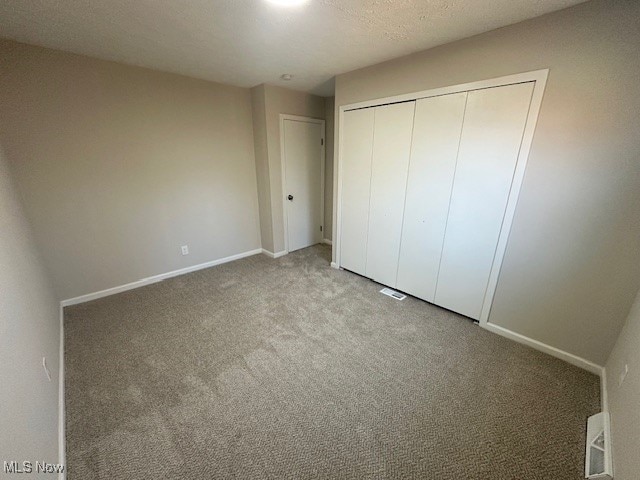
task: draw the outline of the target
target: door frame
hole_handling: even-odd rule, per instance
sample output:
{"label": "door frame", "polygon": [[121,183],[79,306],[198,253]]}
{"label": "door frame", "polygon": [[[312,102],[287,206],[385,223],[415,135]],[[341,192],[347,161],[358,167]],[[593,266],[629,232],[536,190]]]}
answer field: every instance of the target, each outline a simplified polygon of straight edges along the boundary
{"label": "door frame", "polygon": [[283,223],[284,225],[284,249],[287,254],[289,253],[289,241],[288,236],[289,234],[288,221],[286,182],[285,134],[284,131],[284,123],[286,120],[317,124],[321,125],[321,171],[320,180],[321,186],[320,191],[321,195],[320,202],[320,209],[322,233],[321,237],[324,238],[325,224],[324,226],[325,180],[326,156],[326,123],[324,119],[302,116],[286,114],[279,114],[280,143],[282,196]]}
{"label": "door frame", "polygon": [[502,226],[486,290],[479,322],[482,327],[488,327],[490,313],[503,261],[524,176],[548,76],[549,68],[456,85],[430,89],[412,93],[397,95],[339,106],[338,117],[337,154],[334,160],[334,178],[336,229],[333,233],[333,242],[335,259],[331,264],[332,268],[341,269],[340,240],[342,229],[342,150],[344,143],[343,135],[344,115],[346,111],[379,106],[386,104],[413,101],[425,98],[528,82],[535,82],[530,105],[512,184],[508,199]]}

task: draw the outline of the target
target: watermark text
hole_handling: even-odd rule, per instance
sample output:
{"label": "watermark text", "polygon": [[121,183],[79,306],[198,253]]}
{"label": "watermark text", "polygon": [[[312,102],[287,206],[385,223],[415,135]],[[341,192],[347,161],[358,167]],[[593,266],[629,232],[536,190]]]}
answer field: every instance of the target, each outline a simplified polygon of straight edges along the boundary
{"label": "watermark text", "polygon": [[64,472],[64,465],[37,461],[34,462],[30,461],[3,461],[3,472],[6,474],[19,474],[42,473],[60,474]]}

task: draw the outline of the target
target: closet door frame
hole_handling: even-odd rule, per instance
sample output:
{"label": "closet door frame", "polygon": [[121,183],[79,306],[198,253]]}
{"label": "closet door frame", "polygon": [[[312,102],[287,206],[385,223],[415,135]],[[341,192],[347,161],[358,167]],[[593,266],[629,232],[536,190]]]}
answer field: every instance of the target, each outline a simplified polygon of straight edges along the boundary
{"label": "closet door frame", "polygon": [[[351,110],[380,106],[385,104],[403,102],[444,95],[529,82],[533,82],[534,86],[528,115],[504,217],[479,321],[481,326],[488,327],[492,302],[494,297],[520,191],[523,181],[530,150],[542,101],[549,70],[539,70],[433,89],[382,98],[340,106],[338,113],[338,122],[341,127],[344,123],[344,112]],[[343,131],[340,127],[337,138],[337,154],[335,159],[334,172],[335,205],[336,227],[333,234],[334,259],[331,264],[332,268],[341,269],[340,245],[342,202],[342,161]]]}

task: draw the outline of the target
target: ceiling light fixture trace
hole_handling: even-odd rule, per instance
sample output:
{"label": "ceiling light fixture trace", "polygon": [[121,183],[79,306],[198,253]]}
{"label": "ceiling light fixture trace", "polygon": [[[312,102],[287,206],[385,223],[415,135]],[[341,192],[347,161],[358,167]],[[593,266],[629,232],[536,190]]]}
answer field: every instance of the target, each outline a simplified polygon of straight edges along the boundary
{"label": "ceiling light fixture trace", "polygon": [[266,0],[270,3],[281,6],[289,7],[298,6],[303,4],[307,2],[309,0]]}

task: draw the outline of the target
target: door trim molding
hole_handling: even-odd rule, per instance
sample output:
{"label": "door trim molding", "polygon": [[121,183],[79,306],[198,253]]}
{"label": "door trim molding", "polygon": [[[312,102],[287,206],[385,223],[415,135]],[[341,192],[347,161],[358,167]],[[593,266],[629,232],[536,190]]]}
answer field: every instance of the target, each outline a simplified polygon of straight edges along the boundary
{"label": "door trim molding", "polygon": [[341,265],[340,237],[342,232],[342,151],[344,143],[343,133],[344,115],[346,111],[379,106],[391,103],[407,102],[430,97],[528,82],[535,82],[527,120],[502,226],[486,291],[479,321],[482,326],[488,325],[493,300],[512,225],[518,198],[523,181],[530,150],[537,122],[548,75],[550,69],[543,69],[489,79],[392,96],[359,102],[340,106],[338,110],[337,154],[334,160],[334,178],[335,202],[334,210],[336,221],[336,227],[333,233],[334,262],[337,266]]}
{"label": "door trim molding", "polygon": [[318,124],[321,125],[322,132],[321,159],[321,188],[320,209],[322,233],[321,237],[324,238],[324,232],[325,228],[324,221],[325,185],[326,151],[326,123],[324,119],[286,114],[279,114],[280,143],[281,169],[282,202],[284,234],[284,252],[289,254],[289,243],[288,216],[286,200],[287,193],[286,190],[286,171],[284,123],[286,120]]}

